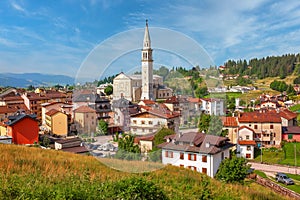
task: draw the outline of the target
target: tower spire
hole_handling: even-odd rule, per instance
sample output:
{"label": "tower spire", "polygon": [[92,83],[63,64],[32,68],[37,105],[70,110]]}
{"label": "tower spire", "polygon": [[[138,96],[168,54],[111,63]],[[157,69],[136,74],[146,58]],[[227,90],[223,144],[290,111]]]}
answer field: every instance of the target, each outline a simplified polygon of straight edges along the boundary
{"label": "tower spire", "polygon": [[144,49],[150,49],[151,47],[151,43],[149,31],[148,26],[148,21],[146,18],[146,26],[144,35],[143,48]]}

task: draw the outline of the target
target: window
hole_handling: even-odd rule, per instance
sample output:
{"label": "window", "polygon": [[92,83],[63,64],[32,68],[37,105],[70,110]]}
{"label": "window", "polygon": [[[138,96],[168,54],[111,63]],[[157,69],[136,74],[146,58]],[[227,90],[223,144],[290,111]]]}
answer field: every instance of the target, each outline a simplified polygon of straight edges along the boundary
{"label": "window", "polygon": [[179,167],[184,168],[184,165],[182,164],[179,165],[181,166]]}
{"label": "window", "polygon": [[171,151],[165,151],[165,157],[173,158],[173,152]]}
{"label": "window", "polygon": [[202,173],[207,174],[207,168],[202,168]]}
{"label": "window", "polygon": [[151,125],[154,123],[151,121],[148,122],[150,126]]}
{"label": "window", "polygon": [[145,121],[143,120],[142,119],[141,124],[145,124]]}
{"label": "window", "polygon": [[251,158],[251,154],[246,154],[246,158]]}
{"label": "window", "polygon": [[257,129],[259,127],[256,125],[254,125],[254,129]]}
{"label": "window", "polygon": [[251,146],[247,146],[247,150],[250,151],[251,150]]}
{"label": "window", "polygon": [[180,159],[183,160],[184,158],[184,153],[180,153]]}
{"label": "window", "polygon": [[197,160],[196,154],[188,154],[188,160],[195,161]]}
{"label": "window", "polygon": [[207,160],[207,156],[206,155],[202,155],[202,162],[205,162],[206,164]]}
{"label": "window", "polygon": [[133,124],[136,124],[138,122],[135,120],[133,120]]}
{"label": "window", "polygon": [[250,136],[249,138],[249,135],[246,135],[246,139],[249,140]]}
{"label": "window", "polygon": [[270,126],[270,129],[273,129],[274,128],[272,123]]}

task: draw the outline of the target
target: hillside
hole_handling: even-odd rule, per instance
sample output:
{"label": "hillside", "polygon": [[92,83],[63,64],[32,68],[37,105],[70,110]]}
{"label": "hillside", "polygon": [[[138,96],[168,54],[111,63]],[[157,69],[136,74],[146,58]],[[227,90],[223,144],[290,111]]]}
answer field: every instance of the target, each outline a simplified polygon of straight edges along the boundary
{"label": "hillside", "polygon": [[[0,199],[122,199],[144,199],[137,195],[147,195],[155,193],[159,195],[151,199],[287,199],[276,194],[250,181],[243,185],[225,184],[212,179],[205,175],[186,169],[170,166],[151,172],[146,172],[139,174],[135,174],[117,171],[106,166],[93,157],[89,156],[84,156],[50,150],[11,145],[0,145]],[[132,162],[130,166],[134,167],[141,164],[141,162]],[[144,161],[141,165],[145,165]]]}

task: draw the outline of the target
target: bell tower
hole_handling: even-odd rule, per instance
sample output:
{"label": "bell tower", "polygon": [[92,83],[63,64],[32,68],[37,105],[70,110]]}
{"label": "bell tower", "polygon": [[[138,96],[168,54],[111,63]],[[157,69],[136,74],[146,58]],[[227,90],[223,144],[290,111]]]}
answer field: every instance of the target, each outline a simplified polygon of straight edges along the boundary
{"label": "bell tower", "polygon": [[153,63],[152,54],[151,43],[148,26],[148,20],[146,20],[146,24],[144,36],[142,54],[142,61],[141,59],[142,65],[142,91],[141,100],[147,99],[151,100],[155,100],[153,94]]}

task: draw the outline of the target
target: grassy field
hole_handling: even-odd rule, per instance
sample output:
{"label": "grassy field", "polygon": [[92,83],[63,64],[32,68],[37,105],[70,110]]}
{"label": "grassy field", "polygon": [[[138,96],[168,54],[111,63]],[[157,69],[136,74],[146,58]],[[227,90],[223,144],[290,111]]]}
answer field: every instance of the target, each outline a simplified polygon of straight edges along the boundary
{"label": "grassy field", "polygon": [[[154,192],[155,188],[161,190],[165,196],[163,199],[242,199],[289,199],[275,193],[270,190],[255,183],[248,183],[247,185],[231,184],[227,184],[214,180],[203,174],[187,169],[169,166],[154,171],[134,174],[115,170],[107,166],[92,156],[85,156],[51,150],[44,150],[36,148],[12,145],[0,145],[0,199],[138,199],[134,194],[142,193],[141,191],[150,189]],[[147,165],[146,162],[139,162],[130,162],[130,166],[134,168],[138,165]],[[119,196],[124,194],[130,194],[125,198]],[[150,187],[148,183],[154,183]],[[122,160],[121,164],[126,165]],[[138,182],[142,179],[145,182]],[[154,199],[162,199],[158,197]]]}
{"label": "grassy field", "polygon": [[[298,160],[299,162],[297,162],[297,166],[300,166],[300,148],[300,143],[290,143],[286,143],[284,148],[285,148],[285,152],[284,149],[275,149],[276,148],[263,149],[262,160],[263,162],[273,164],[280,164],[294,166],[295,164],[295,157],[294,144],[296,145],[296,160]],[[261,162],[261,156],[260,152],[256,152],[255,155],[255,161]]]}

